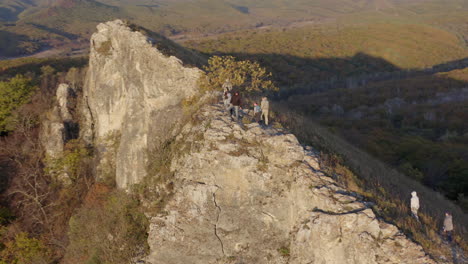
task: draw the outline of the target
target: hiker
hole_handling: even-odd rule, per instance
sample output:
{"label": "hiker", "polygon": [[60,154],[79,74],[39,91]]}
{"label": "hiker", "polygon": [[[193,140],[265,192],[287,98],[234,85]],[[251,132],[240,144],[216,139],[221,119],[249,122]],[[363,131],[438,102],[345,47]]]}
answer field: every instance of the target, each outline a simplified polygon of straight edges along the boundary
{"label": "hiker", "polygon": [[230,79],[226,79],[223,85],[222,86],[223,89],[229,91],[231,91],[233,86],[232,87],[232,82],[231,84]]}
{"label": "hiker", "polygon": [[235,91],[231,99],[231,102],[230,102],[232,105],[231,109],[233,108],[235,112],[236,119],[239,120],[239,111],[241,104],[241,96],[239,92],[237,91]]}
{"label": "hiker", "polygon": [[224,105],[226,109],[229,109],[230,105],[231,98],[232,96],[230,91],[226,88],[225,87],[223,95],[223,99]]}
{"label": "hiker", "polygon": [[253,120],[258,123],[260,121],[261,115],[261,107],[255,102],[254,101],[254,106],[253,111],[254,115],[253,116]]}
{"label": "hiker", "polygon": [[410,194],[412,195],[410,202],[411,211],[414,217],[419,221],[418,212],[420,206],[419,203],[419,197],[417,195],[416,191],[414,191]]}
{"label": "hiker", "polygon": [[449,242],[452,242],[452,236],[453,228],[452,215],[448,212],[445,213],[445,218],[443,224],[443,230],[444,234]]}
{"label": "hiker", "polygon": [[268,102],[267,97],[263,96],[265,97],[262,97],[261,106],[261,120],[264,120],[266,126],[267,125],[268,127],[268,123],[269,105],[269,100]]}

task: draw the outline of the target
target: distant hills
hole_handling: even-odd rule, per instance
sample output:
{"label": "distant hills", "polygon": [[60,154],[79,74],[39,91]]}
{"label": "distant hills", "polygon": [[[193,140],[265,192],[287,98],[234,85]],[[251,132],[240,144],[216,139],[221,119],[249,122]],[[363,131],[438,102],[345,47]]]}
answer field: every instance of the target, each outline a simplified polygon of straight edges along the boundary
{"label": "distant hills", "polygon": [[[461,0],[315,0],[307,1],[295,0],[146,0],[0,0],[0,31],[8,32],[21,43],[36,43],[28,46],[41,47],[36,49],[10,48],[0,50],[0,57],[16,56],[30,53],[49,47],[68,47],[68,52],[87,46],[87,40],[97,23],[118,18],[125,19],[167,36],[180,35],[185,36],[215,34],[243,29],[273,26],[287,26],[294,23],[329,24],[369,23],[391,21],[427,23],[458,33],[461,39],[468,39],[468,2]],[[0,48],[7,45],[4,40],[0,40]]]}

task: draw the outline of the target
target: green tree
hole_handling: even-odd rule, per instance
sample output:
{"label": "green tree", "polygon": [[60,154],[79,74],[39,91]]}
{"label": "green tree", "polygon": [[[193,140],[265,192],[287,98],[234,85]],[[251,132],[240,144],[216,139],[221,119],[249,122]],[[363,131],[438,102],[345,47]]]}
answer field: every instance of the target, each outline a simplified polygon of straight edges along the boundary
{"label": "green tree", "polygon": [[206,73],[200,78],[200,87],[205,91],[221,89],[223,83],[228,79],[230,80],[234,88],[240,91],[245,92],[278,91],[278,88],[273,83],[271,79],[272,74],[264,68],[260,66],[258,62],[252,62],[247,60],[243,61],[238,61],[232,56],[213,56],[208,61],[208,65],[203,67]]}
{"label": "green tree", "polygon": [[8,81],[0,82],[0,134],[8,132],[14,130],[15,119],[14,112],[22,105],[28,102],[32,93],[36,88],[33,84],[32,80],[21,75],[17,75]]}
{"label": "green tree", "polygon": [[43,242],[37,239],[28,237],[27,233],[21,232],[15,236],[14,240],[6,242],[3,249],[0,253],[0,264],[31,264],[29,263],[45,264],[50,263],[50,251],[43,243]]}

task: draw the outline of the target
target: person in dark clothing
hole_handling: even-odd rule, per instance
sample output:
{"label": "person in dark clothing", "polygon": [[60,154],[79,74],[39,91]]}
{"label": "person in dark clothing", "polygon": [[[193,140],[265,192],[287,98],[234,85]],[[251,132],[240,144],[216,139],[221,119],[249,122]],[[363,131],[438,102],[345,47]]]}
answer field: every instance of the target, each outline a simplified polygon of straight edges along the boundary
{"label": "person in dark clothing", "polygon": [[262,111],[261,112],[261,108],[255,101],[254,106],[253,112],[254,112],[253,120],[255,120],[255,122],[259,123],[260,119],[261,119],[261,115]]}
{"label": "person in dark clothing", "polygon": [[236,119],[239,120],[239,110],[241,106],[241,96],[239,92],[237,90],[233,95],[231,99],[231,103],[234,109],[235,113]]}

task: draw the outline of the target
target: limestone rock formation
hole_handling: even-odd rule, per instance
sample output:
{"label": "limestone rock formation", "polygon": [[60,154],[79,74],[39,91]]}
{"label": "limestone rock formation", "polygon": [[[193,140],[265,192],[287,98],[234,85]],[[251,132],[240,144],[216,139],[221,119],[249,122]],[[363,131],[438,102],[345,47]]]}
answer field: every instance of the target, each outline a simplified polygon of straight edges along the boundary
{"label": "limestone rock formation", "polygon": [[[198,264],[254,263],[258,264],[353,263],[359,264],[388,263],[434,263],[419,246],[408,239],[394,226],[383,222],[376,217],[368,204],[344,189],[322,172],[318,156],[312,148],[301,146],[295,136],[279,129],[263,129],[257,124],[242,126],[230,119],[220,105],[204,106],[186,125],[181,122],[185,111],[180,104],[197,93],[197,81],[201,73],[199,69],[186,67],[183,62],[170,54],[183,55],[187,52],[159,37],[153,38],[136,31],[120,20],[98,25],[98,32],[92,35],[89,67],[83,91],[81,109],[84,119],[81,129],[81,137],[95,148],[97,177],[115,177],[118,187],[126,188],[141,181],[147,174],[148,166],[160,159],[166,177],[150,174],[155,180],[152,187],[158,195],[158,210],[145,212],[151,222],[148,240],[150,251],[144,262],[154,264],[172,264],[189,263]],[[176,150],[167,156],[162,152],[150,157],[153,150],[168,144]],[[57,109],[55,116],[63,120],[68,118],[68,112]],[[59,106],[66,106],[68,102],[58,99]]]}
{"label": "limestone rock formation", "polygon": [[[82,137],[95,147],[98,161],[97,177],[115,176],[118,187],[124,188],[139,181],[146,175],[147,159],[147,154],[154,145],[164,142],[181,116],[182,111],[179,105],[185,99],[189,98],[195,94],[197,90],[196,83],[201,71],[196,68],[189,68],[184,66],[181,60],[173,56],[168,56],[158,50],[160,43],[141,33],[133,30],[120,20],[97,25],[98,32],[91,36],[91,44],[90,61],[83,94],[83,112],[85,120],[81,133]],[[178,49],[176,46],[168,47],[161,44],[161,50]]]}
{"label": "limestone rock formation", "polygon": [[73,132],[69,128],[69,123],[73,122],[73,118],[70,112],[71,105],[70,104],[70,100],[74,93],[73,89],[68,84],[60,84],[57,89],[56,94],[56,103],[51,110],[45,117],[42,123],[41,132],[41,142],[48,156],[52,157],[56,157],[62,153],[66,142],[73,137]]}
{"label": "limestone rock formation", "polygon": [[[56,93],[56,100],[55,104],[49,112],[43,117],[40,135],[41,143],[45,150],[47,158],[53,160],[61,157],[64,150],[65,145],[68,141],[77,137],[77,124],[74,120],[71,112],[74,107],[71,102],[73,97],[75,97],[75,90],[67,84],[63,83],[58,86]],[[65,172],[56,174],[57,178],[64,183],[70,183],[69,175]]]}
{"label": "limestone rock formation", "polygon": [[419,246],[408,239],[393,225],[383,222],[376,217],[368,204],[339,186],[336,182],[321,171],[317,155],[310,147],[304,149],[294,135],[273,128],[263,129],[257,124],[250,124],[243,127],[232,121],[220,106],[205,106],[194,120],[203,120],[198,124],[187,124],[178,138],[179,153],[172,159],[171,169],[173,173],[173,195],[169,198],[163,211],[151,217],[149,241],[151,252],[146,261],[153,264],[208,263],[304,264],[309,263],[364,264],[369,263],[435,263]]}

